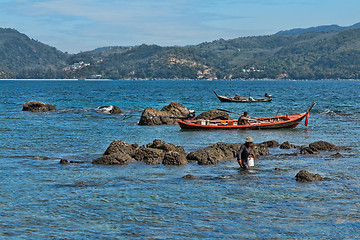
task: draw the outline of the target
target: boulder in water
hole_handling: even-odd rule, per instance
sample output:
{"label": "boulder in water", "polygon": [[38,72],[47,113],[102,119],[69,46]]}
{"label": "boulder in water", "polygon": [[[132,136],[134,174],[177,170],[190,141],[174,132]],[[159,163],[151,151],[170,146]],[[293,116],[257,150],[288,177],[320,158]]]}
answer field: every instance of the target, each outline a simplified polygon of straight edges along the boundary
{"label": "boulder in water", "polygon": [[282,149],[290,149],[295,147],[295,146],[287,141],[283,143],[280,145],[281,150]]}
{"label": "boulder in water", "polygon": [[128,154],[122,153],[115,153],[117,154],[105,155],[92,161],[93,164],[113,165],[120,165],[127,164],[137,161]]}
{"label": "boulder in water", "polygon": [[315,149],[319,151],[334,151],[343,150],[347,150],[347,148],[345,147],[337,146],[331,143],[324,141],[318,141],[310,144],[309,145],[310,148]]}
{"label": "boulder in water", "polygon": [[189,110],[184,106],[182,104],[175,102],[173,102],[168,105],[162,108],[160,111],[150,107],[145,108],[145,109],[142,114],[139,123],[139,125],[170,125],[177,124],[177,120],[180,119],[185,119],[194,117],[194,111],[190,110]]}
{"label": "boulder in water", "polygon": [[275,148],[279,146],[280,145],[277,141],[273,140],[269,140],[271,141],[267,141],[260,144],[262,144],[268,147],[269,148]]}
{"label": "boulder in water", "polygon": [[296,181],[308,182],[317,181],[321,181],[322,179],[322,177],[318,174],[309,173],[309,172],[305,170],[302,170],[298,172],[295,177],[296,177]]}
{"label": "boulder in water", "polygon": [[108,105],[110,106],[102,106],[97,108],[98,111],[103,113],[110,114],[118,114],[122,113],[122,111],[119,107],[112,105]]}
{"label": "boulder in water", "polygon": [[200,114],[193,119],[197,120],[201,119],[208,120],[230,120],[232,119],[227,112],[219,110],[211,110]]}
{"label": "boulder in water", "polygon": [[40,112],[44,112],[56,110],[56,107],[53,105],[49,105],[51,104],[44,103],[40,101],[29,101],[23,105],[22,111]]}

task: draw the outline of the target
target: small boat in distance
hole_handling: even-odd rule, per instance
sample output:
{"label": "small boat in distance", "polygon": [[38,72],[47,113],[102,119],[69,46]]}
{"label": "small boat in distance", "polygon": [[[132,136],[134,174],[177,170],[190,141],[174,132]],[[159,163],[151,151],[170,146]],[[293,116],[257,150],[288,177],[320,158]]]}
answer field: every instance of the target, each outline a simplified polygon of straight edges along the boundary
{"label": "small boat in distance", "polygon": [[244,124],[239,124],[237,120],[178,120],[178,123],[182,129],[205,130],[216,130],[221,129],[225,130],[236,129],[251,130],[268,129],[295,128],[306,116],[305,125],[306,127],[308,124],[309,113],[315,104],[314,101],[308,110],[304,113],[288,115],[269,117],[259,118],[255,118],[251,119],[248,123]]}
{"label": "small boat in distance", "polygon": [[214,92],[218,99],[222,102],[235,102],[244,103],[261,102],[271,102],[272,100],[271,96],[270,96],[266,94],[266,98],[254,98],[249,95],[249,97],[239,96],[235,95],[234,97],[222,96],[217,94],[215,90]]}

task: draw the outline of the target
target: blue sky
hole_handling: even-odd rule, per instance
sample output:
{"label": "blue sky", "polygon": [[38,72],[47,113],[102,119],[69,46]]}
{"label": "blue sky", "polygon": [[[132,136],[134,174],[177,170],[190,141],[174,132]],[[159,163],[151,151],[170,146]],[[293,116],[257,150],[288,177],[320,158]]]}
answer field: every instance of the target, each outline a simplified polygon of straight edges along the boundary
{"label": "blue sky", "polygon": [[106,46],[130,46],[142,44],[155,44],[163,46],[179,46],[190,45],[222,38],[229,39],[245,36],[267,35],[283,30],[333,24],[348,26],[360,21],[360,0],[354,0],[196,0],[87,0],[0,0],[0,28],[13,28],[36,40],[70,53],[76,53]]}

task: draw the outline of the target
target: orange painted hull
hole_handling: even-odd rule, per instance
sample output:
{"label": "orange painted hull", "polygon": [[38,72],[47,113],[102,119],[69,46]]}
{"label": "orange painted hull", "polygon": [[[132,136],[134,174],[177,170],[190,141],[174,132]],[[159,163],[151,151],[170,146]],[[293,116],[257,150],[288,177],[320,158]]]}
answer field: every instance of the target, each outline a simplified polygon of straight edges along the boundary
{"label": "orange painted hull", "polygon": [[294,128],[306,117],[307,113],[297,114],[263,118],[258,118],[253,120],[248,124],[242,125],[238,125],[236,120],[212,120],[208,121],[204,120],[178,120],[178,123],[182,129],[204,130],[221,129],[226,130],[237,129],[250,130],[269,129],[290,128]]}

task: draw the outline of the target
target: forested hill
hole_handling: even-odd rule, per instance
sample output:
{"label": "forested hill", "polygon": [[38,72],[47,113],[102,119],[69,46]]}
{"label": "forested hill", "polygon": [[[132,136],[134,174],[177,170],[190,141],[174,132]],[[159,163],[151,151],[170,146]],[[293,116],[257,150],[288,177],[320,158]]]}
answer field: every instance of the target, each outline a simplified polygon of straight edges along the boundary
{"label": "forested hill", "polygon": [[54,48],[33,40],[22,34],[12,29],[0,29],[0,78],[95,78],[120,79],[255,79],[358,79],[360,71],[360,29],[355,25],[350,29],[316,31],[308,30],[298,34],[277,34],[266,36],[244,37],[228,40],[221,39],[193,46],[179,47],[162,47],[154,45],[144,45],[129,47],[105,47],[90,51],[72,55],[60,52]]}
{"label": "forested hill", "polygon": [[47,73],[51,78],[56,77],[54,73],[58,72],[59,66],[64,65],[68,54],[63,53],[55,48],[44,44],[38,41],[31,39],[24,34],[20,34],[17,30],[0,28],[0,78],[15,78],[17,75],[25,78],[33,78],[42,77]]}

